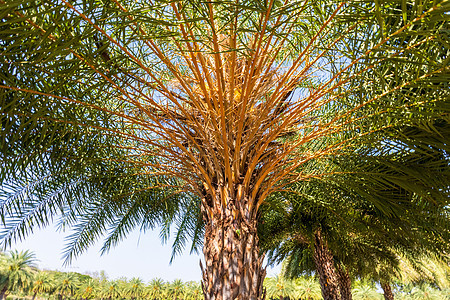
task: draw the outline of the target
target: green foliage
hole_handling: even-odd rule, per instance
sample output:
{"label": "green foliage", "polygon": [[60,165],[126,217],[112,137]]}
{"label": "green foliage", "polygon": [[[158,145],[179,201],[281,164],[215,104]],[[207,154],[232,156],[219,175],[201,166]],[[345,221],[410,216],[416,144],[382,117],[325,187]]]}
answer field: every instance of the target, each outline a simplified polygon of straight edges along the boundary
{"label": "green foliage", "polygon": [[364,283],[360,283],[355,286],[356,287],[352,289],[352,294],[355,300],[382,300],[383,296],[377,292],[375,285],[372,283],[366,282]]}
{"label": "green foliage", "polygon": [[[194,282],[183,282],[179,280],[171,282],[165,282],[160,279],[153,279],[149,284],[145,284],[137,278],[129,280],[125,278],[112,281],[102,280],[78,273],[69,273],[54,271],[40,271],[35,269],[33,280],[28,290],[11,290],[11,294],[34,295],[48,299],[52,299],[62,292],[68,296],[69,286],[73,286],[73,296],[85,299],[109,299],[131,299],[136,296],[132,294],[138,291],[137,299],[159,300],[172,299],[199,300],[203,299],[200,283]],[[286,279],[280,276],[265,279],[264,283],[268,299],[278,299],[282,297],[293,300],[298,299],[318,300],[322,299],[318,280],[312,276],[302,276],[294,280]],[[398,281],[394,286],[396,290],[395,296],[399,299],[448,299],[445,289],[439,289],[427,283],[414,284]],[[353,284],[353,299],[382,299],[382,295],[377,292],[374,284],[367,281],[356,280]],[[0,265],[3,270],[5,259]],[[76,286],[72,284],[78,282]]]}
{"label": "green foliage", "polygon": [[142,280],[138,278],[132,278],[126,285],[125,289],[124,290],[125,295],[130,297],[132,299],[139,299],[143,298],[144,294],[144,284]]}
{"label": "green foliage", "polygon": [[[161,279],[153,279],[150,283],[146,284],[140,278],[133,278],[129,280],[125,278],[110,281],[106,279],[106,275],[102,271],[94,278],[88,275],[73,272],[45,271],[38,270],[35,266],[36,259],[33,253],[29,251],[20,252],[12,251],[6,254],[0,253],[0,278],[6,278],[6,281],[1,281],[0,292],[3,287],[5,282],[8,286],[7,293],[14,297],[33,297],[45,299],[59,299],[60,295],[64,299],[125,299],[138,299],[161,300],[172,299],[199,300],[203,299],[203,295],[201,285],[197,282],[183,282],[179,279],[172,282],[166,282]],[[15,270],[8,272],[10,267]]]}
{"label": "green foliage", "polygon": [[[164,110],[154,98],[163,96],[170,98],[165,87],[185,98],[177,85],[186,83],[180,76],[195,77],[182,58],[190,53],[189,44],[181,29],[179,17],[164,0],[150,3],[121,1],[127,12],[112,4],[98,5],[97,1],[75,1],[72,9],[68,2],[61,3],[12,0],[2,4],[0,39],[3,52],[0,99],[2,110],[2,204],[0,208],[3,221],[8,220],[3,239],[6,244],[31,232],[33,224],[46,225],[54,215],[61,215],[61,226],[75,228],[66,252],[68,260],[88,247],[96,239],[106,234],[105,251],[122,239],[131,228],[149,229],[162,224],[170,224],[180,212],[178,245],[184,245],[188,237],[194,239],[193,250],[198,247],[201,234],[201,217],[189,222],[181,216],[188,214],[199,215],[199,200],[178,185],[186,185],[186,177],[175,181],[167,170],[186,175],[187,169],[177,169],[186,157],[179,144],[172,144],[168,131],[180,126],[175,135],[188,134],[187,125],[176,119],[166,120],[159,118]],[[215,2],[217,28],[234,28],[240,49],[227,49],[245,57],[251,55],[248,42],[262,31],[260,16],[268,12],[273,20],[281,17],[282,23],[276,24],[271,21],[264,25],[266,32],[283,45],[272,59],[287,66],[307,49],[308,58],[320,57],[318,69],[331,65],[325,76],[338,75],[330,86],[313,77],[296,84],[299,96],[315,85],[324,95],[325,100],[336,96],[341,100],[331,102],[340,113],[328,114],[321,119],[323,124],[355,106],[355,102],[370,102],[366,110],[374,129],[386,126],[386,118],[379,115],[389,109],[389,118],[415,120],[416,111],[421,112],[421,126],[433,131],[438,126],[429,120],[430,106],[439,108],[448,94],[442,84],[449,81],[446,65],[448,35],[444,28],[449,1],[439,1],[424,5],[407,2],[407,11],[393,4],[368,1],[350,3],[338,14],[320,40],[315,39],[317,32],[338,6],[335,1],[315,1],[313,5],[303,7],[304,1],[296,1],[285,4],[274,2],[272,7],[259,1],[245,1],[236,6],[229,2]],[[201,48],[197,52],[207,54],[215,51],[207,1],[188,1],[179,7],[185,26],[191,30]],[[170,59],[163,59],[148,47],[149,40]],[[421,93],[424,87],[432,86],[432,92]],[[319,115],[324,111],[319,107],[312,115]],[[175,156],[172,161],[168,160],[170,150]],[[391,12],[402,11],[397,19]],[[333,50],[322,52],[331,45],[336,46]],[[358,123],[350,122],[354,129],[358,129]],[[417,95],[428,100],[421,103]],[[381,63],[386,68],[373,68]],[[138,23],[142,31],[134,30]],[[321,122],[311,122],[312,128]],[[183,197],[174,196],[182,191]],[[356,117],[366,113],[361,110]],[[304,133],[312,131],[304,127]],[[188,176],[198,177],[194,172]],[[175,246],[177,252],[183,247]]]}
{"label": "green foliage", "polygon": [[439,289],[429,284],[424,283],[417,285],[407,284],[403,284],[399,283],[399,290],[395,294],[396,299],[405,300],[428,299],[445,300],[450,299],[448,292],[448,290]]}
{"label": "green foliage", "polygon": [[2,257],[0,261],[0,289],[2,293],[9,293],[12,291],[23,292],[28,290],[32,284],[33,280],[34,273],[36,272],[35,264],[36,260],[34,253],[28,251],[20,251],[14,250],[9,252],[9,255]]}
{"label": "green foliage", "polygon": [[322,299],[322,295],[320,286],[318,282],[314,277],[308,276],[303,276],[301,277],[296,279],[295,282],[297,286],[297,290],[299,299],[303,299],[318,300]]}
{"label": "green foliage", "polygon": [[80,282],[76,273],[68,272],[70,273],[62,273],[55,276],[55,293],[60,296],[64,298],[65,297],[70,297],[74,296],[76,291],[79,287]]}
{"label": "green foliage", "polygon": [[53,279],[50,275],[50,274],[44,271],[37,271],[33,279],[33,283],[31,288],[31,292],[35,295],[39,295],[48,294],[54,290],[55,288],[55,283]]}
{"label": "green foliage", "polygon": [[153,279],[148,286],[148,295],[150,298],[151,299],[164,299],[166,296],[166,292],[164,284],[164,282],[162,279],[156,278],[157,279]]}
{"label": "green foliage", "polygon": [[[312,236],[321,228],[337,261],[349,266],[357,275],[366,276],[372,268],[372,277],[390,276],[398,262],[395,250],[410,257],[418,253],[448,251],[449,147],[449,46],[448,21],[449,1],[355,1],[341,4],[335,1],[272,1],[214,2],[120,1],[116,2],[11,0],[0,2],[0,39],[1,57],[0,83],[1,131],[0,216],[4,227],[0,235],[5,246],[31,233],[36,226],[44,226],[57,216],[60,227],[73,229],[65,253],[68,262],[105,234],[103,252],[107,252],[135,228],[149,230],[161,225],[163,239],[167,239],[171,225],[178,229],[173,250],[176,255],[192,239],[192,252],[200,248],[204,222],[222,202],[207,203],[227,181],[231,191],[240,183],[249,196],[244,204],[256,221],[260,217],[261,242],[280,260],[289,256],[290,275],[313,271],[311,260]],[[137,297],[138,280],[135,289],[125,288],[126,282],[108,283],[101,292],[107,297]],[[62,294],[73,294],[78,283],[68,276],[57,289]],[[181,282],[173,282],[170,297],[179,297]],[[229,70],[241,70],[243,75],[224,75]],[[374,268],[383,264],[392,268]]]}
{"label": "green foliage", "polygon": [[285,298],[294,299],[298,298],[298,293],[296,284],[293,280],[285,279],[280,276],[275,276],[277,277],[265,278],[264,285],[266,289],[266,294],[269,299],[283,299]]}

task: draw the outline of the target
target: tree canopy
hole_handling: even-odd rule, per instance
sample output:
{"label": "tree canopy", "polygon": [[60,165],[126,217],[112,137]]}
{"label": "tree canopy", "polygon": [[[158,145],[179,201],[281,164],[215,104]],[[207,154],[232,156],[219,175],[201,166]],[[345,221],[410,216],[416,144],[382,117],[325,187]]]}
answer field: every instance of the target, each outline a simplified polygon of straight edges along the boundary
{"label": "tree canopy", "polygon": [[[212,297],[260,299],[264,274],[256,229],[263,204],[269,204],[268,197],[295,182],[336,174],[337,170],[317,167],[325,160],[342,155],[363,136],[380,141],[379,130],[390,130],[396,136],[406,132],[411,136],[412,122],[440,135],[439,129],[448,127],[448,33],[445,26],[448,19],[449,1],[381,3],[377,1],[217,1],[68,1],[2,0],[0,34],[2,53],[0,78],[2,185],[1,217],[6,226],[3,236],[5,245],[22,238],[57,215],[61,226],[74,228],[65,255],[69,261],[105,233],[105,251],[122,239],[131,228],[151,229],[160,224],[166,237],[170,224],[178,226],[177,244],[183,246],[189,237],[193,242],[192,250],[204,245],[204,294]],[[440,138],[437,150],[424,141],[423,153],[429,152],[432,162],[448,144]],[[380,142],[391,143],[414,154],[418,153],[394,140],[385,139]],[[376,203],[380,209],[390,210],[388,203]],[[446,201],[431,195],[427,200]]]}

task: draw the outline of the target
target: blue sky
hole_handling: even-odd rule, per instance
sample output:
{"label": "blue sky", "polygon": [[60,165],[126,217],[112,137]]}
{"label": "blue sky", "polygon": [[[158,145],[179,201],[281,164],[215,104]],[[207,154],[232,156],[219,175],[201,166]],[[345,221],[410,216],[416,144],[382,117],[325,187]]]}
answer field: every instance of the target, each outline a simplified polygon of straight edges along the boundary
{"label": "blue sky", "polygon": [[[189,255],[189,251],[185,251],[182,255],[177,256],[172,264],[169,264],[171,255],[171,243],[162,245],[157,231],[148,232],[141,234],[137,231],[133,232],[122,242],[108,253],[102,256],[100,254],[101,243],[95,244],[68,266],[63,266],[62,254],[65,244],[64,240],[65,234],[56,232],[54,227],[49,226],[45,229],[37,230],[24,241],[13,245],[12,249],[24,250],[31,249],[39,260],[38,265],[40,269],[44,269],[79,272],[84,273],[104,270],[110,279],[116,279],[122,276],[129,278],[138,277],[147,282],[157,277],[167,281],[178,279],[185,281],[200,281],[201,275],[199,264],[200,255]],[[280,265],[273,268],[267,268],[267,276],[273,276],[280,271]]]}

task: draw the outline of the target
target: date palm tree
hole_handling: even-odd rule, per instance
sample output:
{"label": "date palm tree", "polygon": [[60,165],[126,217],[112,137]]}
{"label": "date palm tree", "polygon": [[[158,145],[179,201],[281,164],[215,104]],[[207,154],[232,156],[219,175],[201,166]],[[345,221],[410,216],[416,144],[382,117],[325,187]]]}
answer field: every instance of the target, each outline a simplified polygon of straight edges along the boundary
{"label": "date palm tree", "polygon": [[168,291],[168,295],[169,299],[176,300],[178,300],[183,299],[186,293],[186,288],[184,284],[180,279],[176,279],[167,286]]}
{"label": "date palm tree", "polygon": [[322,299],[321,292],[321,288],[319,282],[314,277],[310,276],[304,276],[297,279],[296,282],[298,293],[299,299],[310,300],[318,300]]}
{"label": "date palm tree", "polygon": [[423,285],[415,286],[411,291],[411,299],[416,300],[416,299],[431,300],[440,300],[442,299],[447,300],[448,298],[442,291],[431,286],[427,284],[421,284]]}
{"label": "date palm tree", "polygon": [[[399,8],[378,2],[292,1],[151,1],[112,0],[107,2],[66,0],[46,1],[0,0],[2,61],[0,76],[2,119],[2,167],[1,178],[4,194],[0,209],[6,227],[3,237],[6,244],[30,232],[32,224],[47,224],[52,217],[59,214],[63,225],[74,227],[66,253],[69,261],[106,232],[105,251],[122,239],[131,228],[139,226],[144,230],[173,222],[179,226],[177,245],[184,245],[187,236],[193,239],[193,251],[203,244],[202,284],[205,299],[261,299],[265,274],[257,230],[261,207],[272,193],[284,189],[290,183],[325,175],[306,165],[311,161],[339,154],[357,136],[391,125],[386,112],[398,111],[388,97],[395,92],[422,84],[436,84],[438,89],[447,82],[448,65],[444,57],[422,54],[428,50],[446,46],[434,24],[445,21],[449,1],[436,1],[426,6],[415,4],[415,14],[402,6],[404,16],[400,23],[391,23],[390,12]],[[392,86],[376,80],[387,77],[371,71],[374,66],[391,61],[408,64],[411,54],[423,58],[420,69],[411,69],[411,78]],[[442,94],[417,103],[404,103],[402,107],[428,107]],[[395,36],[406,37],[399,45],[390,43]],[[366,124],[366,117],[378,115],[378,122]],[[305,148],[313,142],[317,145],[313,152]],[[328,139],[334,134],[340,135],[342,140]],[[327,108],[334,105],[332,113]]]}
{"label": "date palm tree", "polygon": [[298,299],[299,294],[297,288],[296,282],[292,280],[284,278],[278,275],[274,277],[270,277],[265,279],[264,284],[266,291],[267,297],[270,299],[281,299],[279,300],[288,299]]}
{"label": "date palm tree", "polygon": [[156,278],[151,281],[148,287],[148,294],[150,299],[154,300],[158,300],[167,299],[167,293],[166,288],[162,279],[158,278]]}
{"label": "date palm tree", "polygon": [[203,295],[201,285],[197,282],[188,282],[185,286],[186,293],[185,294],[184,300],[201,300],[203,299]]}
{"label": "date palm tree", "polygon": [[378,293],[374,285],[366,282],[361,282],[358,286],[353,289],[352,291],[355,300],[380,300],[384,297],[382,295]]}
{"label": "date palm tree", "polygon": [[122,297],[122,291],[117,281],[113,281],[109,282],[106,282],[104,286],[102,286],[102,290],[100,293],[102,298],[105,299],[111,300],[114,299],[121,299]]}
{"label": "date palm tree", "polygon": [[66,272],[68,273],[63,272],[65,273],[60,273],[55,276],[55,292],[57,295],[59,300],[70,299],[70,297],[74,296],[79,286],[79,282],[78,278],[76,274],[72,272]]}
{"label": "date palm tree", "polygon": [[127,282],[124,288],[124,294],[128,296],[132,299],[139,299],[144,298],[145,290],[143,281],[139,278],[133,278],[128,282]]}
{"label": "date palm tree", "polygon": [[17,291],[15,292],[25,291],[32,285],[33,277],[36,271],[35,267],[36,259],[34,253],[28,250],[22,251],[13,250],[9,252],[9,255],[5,257],[3,263],[0,267],[1,284],[0,299],[6,299],[7,294],[11,291]]}
{"label": "date palm tree", "polygon": [[43,294],[51,292],[54,288],[54,283],[50,275],[44,271],[39,271],[34,276],[32,285],[31,290],[33,294],[32,299],[33,300],[40,294]]}
{"label": "date palm tree", "polygon": [[[411,198],[405,193],[408,189],[396,185],[394,181],[382,188],[378,185],[372,186],[369,180],[365,181],[364,191],[379,199],[367,202],[359,193],[347,193],[351,186],[355,185],[356,180],[347,184],[345,180],[341,185],[335,185],[331,181],[325,184],[313,180],[294,189],[297,195],[275,196],[274,201],[285,200],[284,208],[279,204],[280,211],[270,210],[263,218],[263,245],[270,249],[270,258],[280,261],[286,259],[288,276],[295,277],[306,271],[317,271],[325,299],[331,289],[339,291],[335,299],[351,299],[351,277],[368,277],[385,282],[396,274],[396,267],[401,263],[397,253],[407,253],[411,257],[438,252],[445,254],[447,243],[435,242],[448,240],[448,233],[446,229],[446,209],[441,206],[420,208],[420,199]],[[397,211],[401,211],[401,217],[386,215],[375,207],[373,203],[391,202],[394,198]],[[390,180],[381,173],[375,173],[371,167],[370,177],[376,174],[386,183]],[[358,173],[354,165],[353,172],[361,179],[366,177],[365,172]],[[418,215],[428,215],[427,223],[423,222],[422,218],[416,219]],[[377,161],[383,161],[383,156],[377,155]],[[439,168],[435,172],[436,177],[441,176]],[[395,169],[390,169],[389,176],[395,173]],[[414,232],[408,233],[408,228],[415,228]],[[430,230],[436,230],[437,234],[429,234]],[[395,179],[400,183],[401,174]],[[412,182],[416,180],[412,176],[408,181]],[[429,189],[434,189],[436,185],[430,185]],[[407,163],[403,161],[405,171]],[[365,166],[374,166],[373,162]],[[381,285],[387,289],[386,284]],[[347,162],[352,160],[348,157]],[[397,189],[403,196],[399,195]]]}
{"label": "date palm tree", "polygon": [[93,279],[89,279],[81,283],[76,292],[77,296],[79,296],[82,300],[93,299],[97,298],[97,297],[99,293],[99,282]]}

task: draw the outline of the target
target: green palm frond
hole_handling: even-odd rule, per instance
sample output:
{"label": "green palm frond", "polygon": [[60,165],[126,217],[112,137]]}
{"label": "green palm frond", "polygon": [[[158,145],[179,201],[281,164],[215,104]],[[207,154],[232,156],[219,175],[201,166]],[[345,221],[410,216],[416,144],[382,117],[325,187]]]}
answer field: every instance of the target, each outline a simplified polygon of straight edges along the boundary
{"label": "green palm frond", "polygon": [[[162,237],[166,236],[172,225],[178,230],[173,252],[177,254],[190,238],[193,251],[200,246],[204,222],[224,203],[202,204],[207,199],[216,199],[216,187],[226,183],[235,193],[239,184],[249,194],[248,211],[257,219],[261,205],[270,204],[270,194],[289,188],[289,184],[338,172],[327,163],[330,157],[346,157],[345,149],[359,149],[361,143],[372,143],[387,153],[381,162],[376,155],[360,155],[372,164],[358,183],[367,180],[384,189],[382,194],[363,194],[383,214],[395,214],[397,198],[385,201],[386,194],[397,197],[396,192],[405,190],[442,208],[448,205],[440,190],[448,188],[448,104],[449,61],[448,16],[450,1],[432,1],[422,4],[410,1],[380,3],[376,1],[353,1],[348,3],[333,1],[265,1],[213,2],[193,0],[176,2],[158,1],[61,1],[0,0],[0,28],[1,184],[0,213],[5,229],[2,233],[4,245],[23,238],[37,226],[45,226],[54,218],[59,217],[61,228],[74,228],[65,253],[69,261],[106,233],[105,252],[134,228],[151,229],[162,225]],[[425,152],[429,158],[426,167],[416,168]],[[404,155],[389,152],[405,144]],[[331,204],[323,202],[319,211],[330,211]],[[329,181],[352,180],[359,174]],[[429,176],[441,168],[444,176]],[[353,186],[348,193],[365,192]],[[445,220],[446,214],[434,218]]]}

